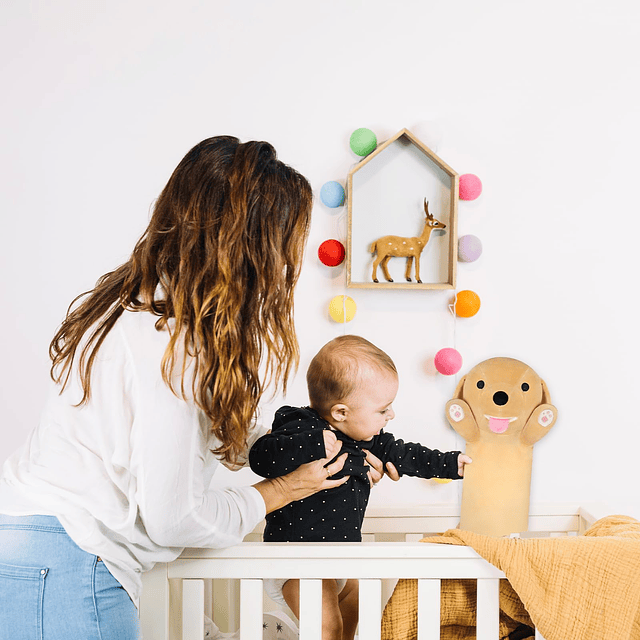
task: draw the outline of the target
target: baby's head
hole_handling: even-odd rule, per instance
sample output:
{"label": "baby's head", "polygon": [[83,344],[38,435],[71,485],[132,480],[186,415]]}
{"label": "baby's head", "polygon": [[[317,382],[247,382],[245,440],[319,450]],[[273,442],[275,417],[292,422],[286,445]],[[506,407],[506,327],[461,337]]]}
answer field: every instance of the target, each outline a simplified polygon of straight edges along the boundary
{"label": "baby's head", "polygon": [[334,427],[355,440],[371,440],[395,415],[391,406],[398,391],[398,374],[394,363],[386,353],[364,338],[353,335],[345,335],[328,342],[313,358],[307,372],[307,382],[311,407]]}

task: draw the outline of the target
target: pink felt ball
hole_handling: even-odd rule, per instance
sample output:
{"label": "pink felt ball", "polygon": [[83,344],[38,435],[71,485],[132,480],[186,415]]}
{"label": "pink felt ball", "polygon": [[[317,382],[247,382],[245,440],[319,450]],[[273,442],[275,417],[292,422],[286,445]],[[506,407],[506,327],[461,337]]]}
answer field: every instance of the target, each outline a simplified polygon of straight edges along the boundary
{"label": "pink felt ball", "polygon": [[482,191],[482,184],[479,178],[473,174],[462,174],[459,179],[459,198],[462,200],[469,201],[477,199]]}
{"label": "pink felt ball", "polygon": [[324,265],[334,267],[339,265],[343,262],[345,255],[345,249],[342,243],[334,239],[323,241],[318,250],[318,256],[320,260]]}
{"label": "pink felt ball", "polygon": [[444,348],[437,352],[434,358],[435,367],[438,372],[444,375],[453,375],[460,371],[462,364],[462,356],[456,349],[450,348]]}

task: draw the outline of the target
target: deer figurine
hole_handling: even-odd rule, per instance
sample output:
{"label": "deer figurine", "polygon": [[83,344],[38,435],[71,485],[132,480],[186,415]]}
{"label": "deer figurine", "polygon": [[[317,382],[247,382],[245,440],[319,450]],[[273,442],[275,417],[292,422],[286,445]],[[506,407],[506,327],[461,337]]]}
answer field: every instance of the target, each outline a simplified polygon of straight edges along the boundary
{"label": "deer figurine", "polygon": [[406,281],[411,282],[411,266],[415,258],[415,276],[418,283],[422,282],[420,278],[420,257],[423,250],[430,238],[433,229],[445,229],[446,225],[436,219],[428,212],[428,203],[425,198],[424,207],[426,215],[425,224],[422,234],[417,237],[402,237],[389,235],[380,238],[373,242],[369,252],[378,254],[374,260],[372,278],[375,283],[379,282],[377,278],[377,268],[380,264],[387,281],[394,282],[388,271],[387,264],[391,257],[407,257],[405,275]]}

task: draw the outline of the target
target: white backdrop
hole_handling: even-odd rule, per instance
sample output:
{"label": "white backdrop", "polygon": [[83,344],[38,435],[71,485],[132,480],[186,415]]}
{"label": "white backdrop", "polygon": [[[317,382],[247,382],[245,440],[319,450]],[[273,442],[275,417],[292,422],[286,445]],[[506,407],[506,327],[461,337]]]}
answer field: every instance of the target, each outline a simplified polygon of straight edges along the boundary
{"label": "white backdrop", "polygon": [[[296,305],[303,362],[286,401],[303,405],[307,400],[303,372],[321,344],[344,331],[361,334],[380,345],[397,361],[401,381],[392,433],[446,450],[462,445],[444,419],[444,408],[459,378],[436,375],[431,358],[440,347],[455,345],[464,357],[463,373],[485,358],[504,354],[531,364],[547,382],[560,417],[551,434],[535,447],[531,500],[579,503],[596,500],[640,518],[637,464],[640,430],[634,394],[640,385],[637,321],[638,155],[638,62],[640,51],[640,5],[632,1],[544,0],[534,3],[499,0],[441,2],[402,0],[244,1],[90,0],[9,0],[0,7],[0,67],[2,127],[0,209],[2,217],[1,287],[0,462],[15,450],[38,419],[48,379],[47,346],[71,299],[127,257],[147,223],[152,203],[186,150],[205,137],[224,133],[273,142],[281,158],[309,177],[317,194],[327,180],[343,181],[357,158],[348,147],[353,130],[367,126],[383,141],[404,127],[427,132],[439,156],[459,173],[477,173],[485,187],[479,200],[459,203],[459,234],[472,233],[482,238],[484,254],[475,264],[458,264],[458,289],[474,289],[483,301],[478,316],[453,322],[447,292],[346,290],[344,269],[320,265],[315,250],[326,238],[346,239],[346,213],[317,204]],[[372,503],[456,502],[460,486],[406,478],[399,483],[384,482],[373,492]],[[328,301],[342,292],[353,296],[359,310],[346,328],[329,320]],[[252,482],[251,473],[230,474],[229,482]],[[275,398],[263,411],[267,421],[283,398]]]}

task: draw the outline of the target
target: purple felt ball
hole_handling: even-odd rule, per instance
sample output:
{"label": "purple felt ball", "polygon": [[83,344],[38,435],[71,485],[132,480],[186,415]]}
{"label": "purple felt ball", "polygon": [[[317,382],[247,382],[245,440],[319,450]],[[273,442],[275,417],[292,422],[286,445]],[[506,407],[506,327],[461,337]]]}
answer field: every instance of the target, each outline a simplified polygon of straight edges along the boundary
{"label": "purple felt ball", "polygon": [[462,364],[462,356],[456,349],[450,348],[444,348],[437,352],[434,358],[435,367],[438,372],[444,375],[453,375],[460,371]]}
{"label": "purple felt ball", "polygon": [[482,253],[482,244],[479,238],[473,235],[465,235],[460,237],[458,243],[458,259],[463,262],[473,262],[479,258]]}
{"label": "purple felt ball", "polygon": [[469,201],[477,199],[482,191],[482,184],[479,178],[473,174],[462,174],[459,179],[459,199]]}

